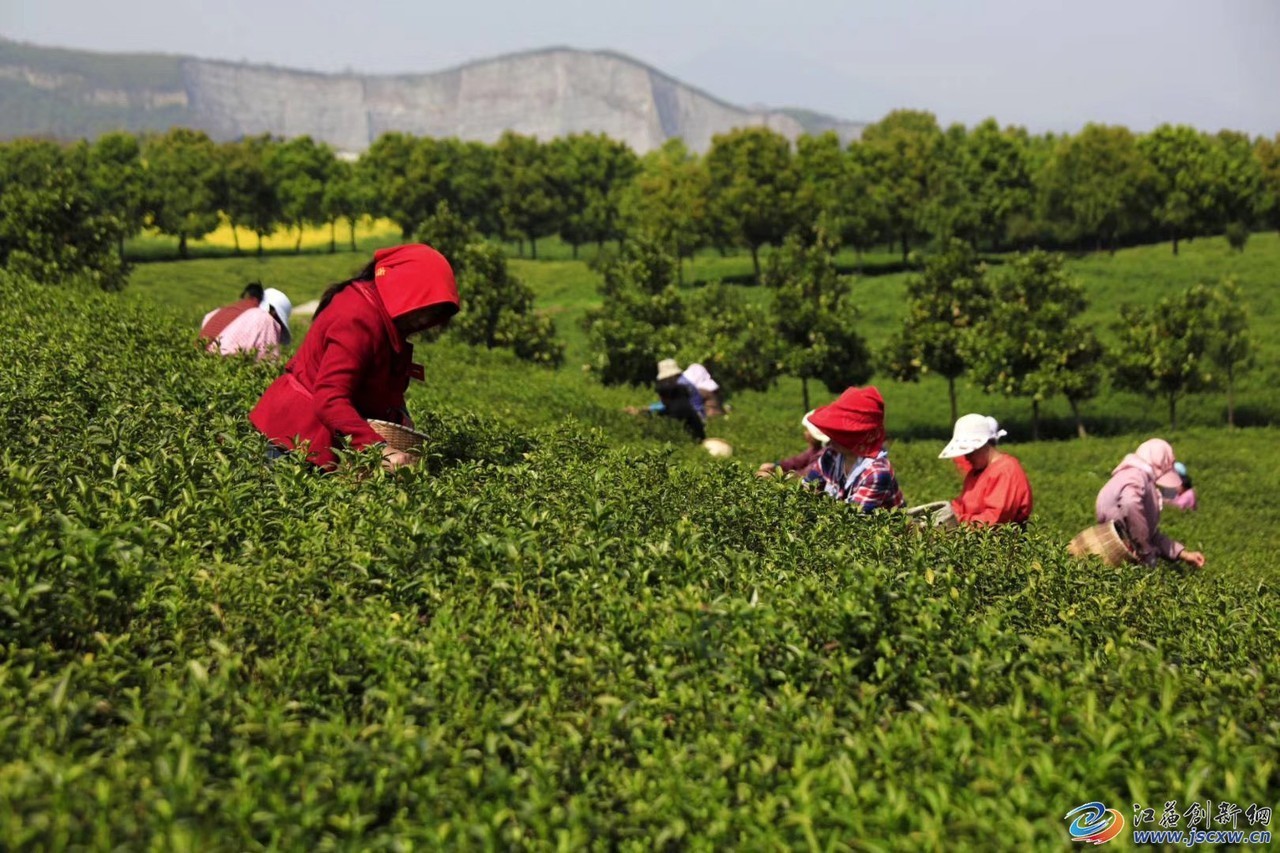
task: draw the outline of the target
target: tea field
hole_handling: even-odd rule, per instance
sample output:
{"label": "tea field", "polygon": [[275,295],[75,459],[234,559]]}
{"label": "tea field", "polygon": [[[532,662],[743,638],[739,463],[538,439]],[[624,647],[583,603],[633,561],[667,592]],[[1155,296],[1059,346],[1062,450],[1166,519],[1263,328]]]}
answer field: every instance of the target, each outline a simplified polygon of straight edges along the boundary
{"label": "tea field", "polygon": [[[361,264],[353,253],[141,263],[124,295],[49,288],[0,273],[0,848],[13,849],[803,848],[829,850],[1069,849],[1066,812],[1094,799],[1130,815],[1132,806],[1208,800],[1274,806],[1280,786],[1280,532],[1274,281],[1280,250],[1260,234],[1239,257],[1199,239],[1175,261],[1146,248],[1075,262],[1101,321],[1117,299],[1144,299],[1187,278],[1236,271],[1250,299],[1262,357],[1240,396],[1249,428],[1223,429],[1220,397],[1193,398],[1183,430],[1167,435],[1194,472],[1202,510],[1166,518],[1167,531],[1208,555],[1205,570],[1113,568],[1067,558],[1064,542],[1091,519],[1093,495],[1122,454],[1161,427],[1162,408],[1110,393],[1087,411],[1095,438],[1027,443],[1024,405],[963,390],[962,405],[1000,415],[1037,493],[1029,532],[916,533],[896,514],[873,518],[750,473],[756,463],[797,449],[799,386],[734,397],[735,412],[712,429],[738,448],[733,460],[710,460],[667,425],[630,419],[618,410],[646,393],[600,387],[577,367],[588,358],[578,320],[593,301],[593,273],[572,259],[514,264],[561,320],[570,364],[556,373],[446,341],[422,348],[429,379],[410,398],[420,425],[435,439],[428,465],[387,477],[359,466],[327,478],[291,461],[268,467],[245,414],[279,367],[203,356],[190,344],[200,315],[256,277],[304,302]],[[936,454],[949,430],[944,388],[884,383],[895,463],[910,503],[954,495],[959,478]],[[903,274],[865,276],[864,331],[873,343],[893,316]],[[693,264],[723,278],[743,259],[706,257]],[[1069,434],[1065,413],[1051,409],[1053,435]]]}

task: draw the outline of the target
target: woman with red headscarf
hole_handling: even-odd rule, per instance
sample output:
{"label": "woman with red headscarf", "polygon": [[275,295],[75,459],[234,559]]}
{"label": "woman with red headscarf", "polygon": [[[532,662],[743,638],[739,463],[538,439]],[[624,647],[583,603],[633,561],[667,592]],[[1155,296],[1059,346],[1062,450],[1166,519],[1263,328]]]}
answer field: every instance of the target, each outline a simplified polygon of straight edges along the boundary
{"label": "woman with red headscarf", "polygon": [[[336,464],[334,449],[344,444],[356,449],[385,443],[368,422],[371,418],[409,425],[404,396],[410,378],[423,379],[422,366],[414,364],[408,336],[445,323],[459,310],[459,297],[452,269],[441,253],[421,243],[377,250],[371,263],[352,279],[331,286],[321,298],[307,335],[280,377],[268,388],[251,413],[250,420],[270,441],[275,455],[302,448],[314,465],[329,469]],[[415,461],[412,455],[386,448],[383,467],[394,468]]]}
{"label": "woman with red headscarf", "polygon": [[863,512],[905,506],[905,501],[885,448],[884,401],[875,386],[862,389],[850,387],[834,402],[813,412],[808,418],[811,425],[828,438],[828,445],[805,478],[805,482],[820,487],[825,494],[856,506]]}
{"label": "woman with red headscarf", "polygon": [[1096,499],[1096,518],[1098,523],[1123,522],[1140,561],[1153,566],[1159,557],[1171,560],[1180,560],[1198,568],[1203,567],[1206,557],[1201,553],[1186,550],[1183,544],[1158,531],[1161,509],[1160,487],[1180,484],[1180,478],[1175,469],[1175,455],[1169,443],[1161,439],[1150,439],[1126,456],[1112,472],[1110,480],[1103,486]]}

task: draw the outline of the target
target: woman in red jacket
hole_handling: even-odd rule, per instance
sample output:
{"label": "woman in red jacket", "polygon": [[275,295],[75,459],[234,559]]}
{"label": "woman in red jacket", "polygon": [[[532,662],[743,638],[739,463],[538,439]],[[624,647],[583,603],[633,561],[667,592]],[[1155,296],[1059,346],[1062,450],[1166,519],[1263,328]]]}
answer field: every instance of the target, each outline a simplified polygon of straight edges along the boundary
{"label": "woman in red jacket", "polygon": [[1005,435],[994,418],[976,414],[966,414],[956,421],[952,439],[940,454],[940,458],[953,458],[965,477],[960,496],[950,503],[958,522],[983,525],[1010,524],[1025,525],[1032,511],[1033,502],[1030,484],[1018,459],[996,448],[996,441]]}
{"label": "woman in red jacket", "polygon": [[[423,379],[422,367],[413,363],[408,336],[445,323],[459,310],[459,297],[451,265],[438,251],[420,243],[378,250],[370,264],[352,279],[331,286],[322,297],[307,335],[281,377],[269,386],[251,413],[250,421],[267,437],[276,452],[304,449],[308,460],[325,469],[336,465],[334,449],[344,445],[357,449],[384,443],[367,421],[374,418],[410,426],[404,396],[410,378]],[[389,449],[384,452],[384,467],[393,468],[413,462],[413,456]]]}

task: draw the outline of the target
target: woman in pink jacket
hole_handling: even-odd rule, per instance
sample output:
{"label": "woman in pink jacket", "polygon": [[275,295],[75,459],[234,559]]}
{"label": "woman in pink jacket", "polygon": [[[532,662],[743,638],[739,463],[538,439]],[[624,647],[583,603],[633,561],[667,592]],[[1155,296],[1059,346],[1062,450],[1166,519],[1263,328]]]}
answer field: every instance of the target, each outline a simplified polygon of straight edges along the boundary
{"label": "woman in pink jacket", "polygon": [[1198,568],[1203,567],[1206,558],[1201,552],[1187,551],[1183,545],[1157,530],[1161,512],[1160,487],[1179,484],[1180,478],[1174,469],[1175,459],[1172,447],[1163,439],[1150,439],[1139,446],[1133,453],[1126,455],[1096,498],[1096,518],[1098,523],[1123,522],[1140,560],[1148,565],[1154,565],[1159,557],[1185,562]]}

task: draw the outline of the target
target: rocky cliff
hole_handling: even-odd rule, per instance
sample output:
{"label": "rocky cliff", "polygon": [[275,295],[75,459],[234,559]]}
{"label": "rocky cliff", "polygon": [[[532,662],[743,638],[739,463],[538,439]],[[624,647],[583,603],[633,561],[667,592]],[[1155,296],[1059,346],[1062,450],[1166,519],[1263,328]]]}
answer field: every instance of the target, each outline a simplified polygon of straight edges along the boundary
{"label": "rocky cliff", "polygon": [[600,132],[625,142],[642,154],[673,137],[682,137],[693,150],[705,151],[713,135],[741,126],[766,125],[791,138],[816,127],[835,129],[845,140],[856,136],[863,125],[795,111],[745,109],[723,102],[633,59],[614,53],[557,48],[498,57],[435,73],[389,76],[318,73],[179,57],[100,54],[33,47],[0,39],[0,136],[41,135],[90,138],[107,129],[152,130],[180,124],[205,130],[219,140],[264,133],[288,137],[307,135],[347,152],[360,152],[385,131],[494,142],[506,129],[546,139],[577,132]]}

